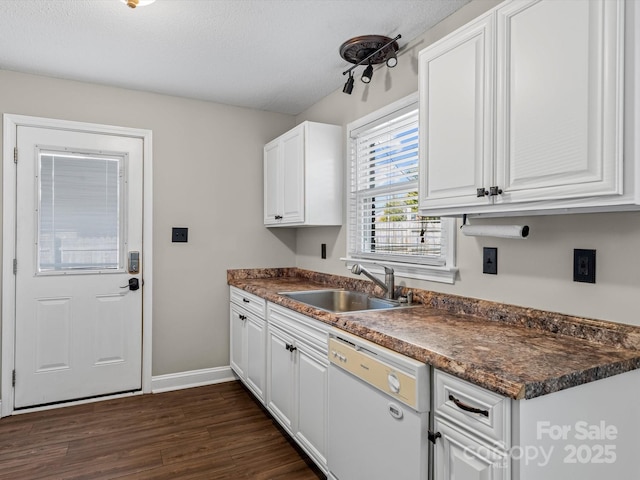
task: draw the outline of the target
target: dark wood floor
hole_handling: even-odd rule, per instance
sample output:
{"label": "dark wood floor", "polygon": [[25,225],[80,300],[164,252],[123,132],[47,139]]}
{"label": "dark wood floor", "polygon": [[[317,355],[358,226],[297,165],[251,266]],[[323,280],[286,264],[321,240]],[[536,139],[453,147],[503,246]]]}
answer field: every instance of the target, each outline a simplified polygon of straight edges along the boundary
{"label": "dark wood floor", "polygon": [[325,478],[302,452],[298,450],[263,409],[237,381],[222,384],[159,394],[137,396],[8,417],[0,419],[0,479],[198,479],[259,479],[316,480]]}

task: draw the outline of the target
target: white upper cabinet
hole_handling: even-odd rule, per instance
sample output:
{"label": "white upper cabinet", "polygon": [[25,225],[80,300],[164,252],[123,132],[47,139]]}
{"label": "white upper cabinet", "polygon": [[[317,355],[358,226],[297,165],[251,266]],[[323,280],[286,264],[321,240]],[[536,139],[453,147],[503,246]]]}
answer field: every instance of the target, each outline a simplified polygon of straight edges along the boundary
{"label": "white upper cabinet", "polygon": [[493,15],[486,15],[464,27],[432,47],[421,52],[419,57],[420,99],[420,129],[421,133],[420,152],[420,208],[431,208],[464,207],[480,203],[486,204],[488,200],[476,197],[478,187],[492,183],[493,173],[493,59],[493,36],[495,19]]}
{"label": "white upper cabinet", "polygon": [[497,11],[497,136],[496,149],[497,183],[504,193],[497,200],[517,202],[532,200],[547,200],[622,193],[622,156],[621,141],[623,59],[621,46],[623,29],[622,6],[620,2],[605,0],[583,2],[572,0],[547,0],[538,2],[514,2]]}
{"label": "white upper cabinet", "polygon": [[312,122],[304,122],[293,129],[270,142],[264,148],[264,226],[308,226],[341,225],[342,219],[343,176],[342,149],[342,127]]}
{"label": "white upper cabinet", "polygon": [[[624,125],[638,113],[631,104],[629,117],[624,118],[624,98],[634,98],[634,77],[632,55],[625,56],[624,46],[633,43],[635,37],[634,6],[621,0],[512,0],[505,3],[422,51],[419,56],[421,112],[421,167],[420,210],[428,215],[492,214],[560,210],[611,210],[634,207],[637,203],[634,175],[636,158],[632,142],[624,143]],[[628,24],[625,38],[625,6]]]}

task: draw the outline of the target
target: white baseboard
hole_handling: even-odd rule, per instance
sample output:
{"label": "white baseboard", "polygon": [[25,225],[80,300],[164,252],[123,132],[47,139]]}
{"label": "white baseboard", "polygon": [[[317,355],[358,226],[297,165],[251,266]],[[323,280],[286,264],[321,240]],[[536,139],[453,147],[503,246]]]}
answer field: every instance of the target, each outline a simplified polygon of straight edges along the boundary
{"label": "white baseboard", "polygon": [[162,375],[152,377],[152,382],[151,389],[152,393],[158,393],[175,390],[190,388],[237,380],[238,378],[233,372],[229,366],[220,367],[182,372]]}

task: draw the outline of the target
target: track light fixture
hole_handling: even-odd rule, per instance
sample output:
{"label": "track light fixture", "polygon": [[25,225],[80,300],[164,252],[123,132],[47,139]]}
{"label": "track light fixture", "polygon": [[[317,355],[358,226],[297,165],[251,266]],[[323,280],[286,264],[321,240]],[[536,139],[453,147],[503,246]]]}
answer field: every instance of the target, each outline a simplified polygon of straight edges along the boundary
{"label": "track light fixture", "polygon": [[370,63],[364,71],[361,78],[362,82],[367,84],[371,82],[372,77],[373,73],[373,67]]}
{"label": "track light fixture", "polygon": [[349,96],[352,92],[354,84],[354,78],[352,73],[350,71],[349,76],[349,77],[343,88],[343,93],[349,94]]}
{"label": "track light fixture", "polygon": [[389,68],[394,68],[397,64],[397,52],[399,48],[397,41],[402,35],[398,35],[392,39],[388,37],[379,35],[367,35],[352,38],[343,43],[340,48],[340,54],[343,59],[355,65],[343,72],[343,75],[349,74],[349,78],[345,84],[343,92],[347,94],[352,93],[354,83],[353,78],[353,70],[360,65],[367,65],[362,75],[361,80],[366,84],[370,83],[373,75],[373,65],[386,63]]}
{"label": "track light fixture", "polygon": [[388,68],[392,68],[396,66],[398,62],[397,57],[395,52],[390,52],[386,60],[386,64]]}

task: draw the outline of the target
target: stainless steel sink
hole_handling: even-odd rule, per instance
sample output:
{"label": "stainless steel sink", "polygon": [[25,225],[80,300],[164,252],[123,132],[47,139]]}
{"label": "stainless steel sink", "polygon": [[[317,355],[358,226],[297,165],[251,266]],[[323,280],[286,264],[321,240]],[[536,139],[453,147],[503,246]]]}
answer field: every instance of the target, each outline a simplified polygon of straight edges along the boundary
{"label": "stainless steel sink", "polygon": [[384,299],[373,297],[361,292],[344,290],[314,290],[312,291],[286,292],[280,292],[280,294],[287,297],[314,307],[336,313],[397,308],[402,305],[398,302],[388,299]]}

